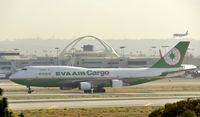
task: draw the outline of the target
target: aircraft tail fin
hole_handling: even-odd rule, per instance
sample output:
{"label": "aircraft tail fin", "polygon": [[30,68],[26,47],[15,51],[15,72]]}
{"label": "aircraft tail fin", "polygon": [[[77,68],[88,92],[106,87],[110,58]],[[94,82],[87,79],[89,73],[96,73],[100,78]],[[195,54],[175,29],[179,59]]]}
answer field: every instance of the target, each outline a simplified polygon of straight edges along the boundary
{"label": "aircraft tail fin", "polygon": [[169,68],[180,67],[182,63],[188,47],[190,42],[188,41],[182,41],[180,42],[173,48],[161,58],[158,62],[154,64],[151,68]]}

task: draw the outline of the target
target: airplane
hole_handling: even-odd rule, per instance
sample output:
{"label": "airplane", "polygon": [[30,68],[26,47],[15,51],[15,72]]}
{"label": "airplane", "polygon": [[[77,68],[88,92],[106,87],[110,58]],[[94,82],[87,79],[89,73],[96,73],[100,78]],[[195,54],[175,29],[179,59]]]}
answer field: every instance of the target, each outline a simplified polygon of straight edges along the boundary
{"label": "airplane", "polygon": [[168,52],[153,65],[151,67],[139,68],[88,68],[69,66],[28,66],[21,69],[15,73],[10,76],[10,80],[16,83],[27,86],[29,94],[32,93],[31,86],[41,87],[60,87],[60,89],[68,88],[70,89],[74,88],[78,88],[86,93],[105,92],[104,87],[118,87],[134,85],[153,81],[165,78],[176,77],[184,74],[184,69],[181,65],[190,42],[188,41],[181,41],[173,48]]}
{"label": "airplane", "polygon": [[172,35],[175,37],[180,37],[187,36],[189,34],[188,31],[188,30],[184,33],[176,33]]}

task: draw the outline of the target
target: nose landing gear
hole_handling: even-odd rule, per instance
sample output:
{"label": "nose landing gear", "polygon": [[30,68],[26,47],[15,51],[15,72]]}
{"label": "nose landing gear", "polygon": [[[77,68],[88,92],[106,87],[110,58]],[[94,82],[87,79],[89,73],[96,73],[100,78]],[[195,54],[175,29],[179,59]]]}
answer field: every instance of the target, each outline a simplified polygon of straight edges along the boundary
{"label": "nose landing gear", "polygon": [[32,91],[30,86],[27,86],[28,90],[28,94],[30,94],[34,91],[33,90]]}

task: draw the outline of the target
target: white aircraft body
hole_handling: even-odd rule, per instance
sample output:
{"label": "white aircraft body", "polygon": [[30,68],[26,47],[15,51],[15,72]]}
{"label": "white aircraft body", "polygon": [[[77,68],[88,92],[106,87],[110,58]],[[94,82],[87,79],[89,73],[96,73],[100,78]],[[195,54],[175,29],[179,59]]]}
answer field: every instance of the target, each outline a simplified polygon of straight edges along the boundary
{"label": "white aircraft body", "polygon": [[26,85],[28,88],[28,93],[32,93],[31,86],[46,87],[51,87],[70,88],[79,88],[87,93],[92,91],[97,92],[105,92],[105,89],[103,87],[111,86],[114,87],[120,87],[126,85],[134,85],[152,81],[164,78],[175,77],[184,74],[184,69],[181,65],[187,49],[189,45],[189,41],[180,42],[173,48],[163,57],[156,63],[152,66],[147,68],[88,68],[68,66],[30,66],[23,68],[11,76],[10,79],[12,81],[19,84]]}
{"label": "white aircraft body", "polygon": [[186,33],[176,33],[172,35],[175,37],[180,37],[187,36],[188,35],[188,31],[184,32]]}

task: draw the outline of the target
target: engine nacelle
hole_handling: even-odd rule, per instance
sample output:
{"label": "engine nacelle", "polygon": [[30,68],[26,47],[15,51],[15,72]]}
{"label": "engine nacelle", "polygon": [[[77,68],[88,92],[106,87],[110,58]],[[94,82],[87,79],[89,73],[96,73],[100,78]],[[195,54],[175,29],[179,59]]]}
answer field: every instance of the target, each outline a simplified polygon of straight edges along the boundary
{"label": "engine nacelle", "polygon": [[92,84],[88,82],[80,82],[80,90],[91,90],[92,88]]}
{"label": "engine nacelle", "polygon": [[123,85],[123,81],[121,80],[112,80],[111,83],[112,87],[115,87],[113,88],[118,87],[122,87]]}

